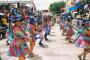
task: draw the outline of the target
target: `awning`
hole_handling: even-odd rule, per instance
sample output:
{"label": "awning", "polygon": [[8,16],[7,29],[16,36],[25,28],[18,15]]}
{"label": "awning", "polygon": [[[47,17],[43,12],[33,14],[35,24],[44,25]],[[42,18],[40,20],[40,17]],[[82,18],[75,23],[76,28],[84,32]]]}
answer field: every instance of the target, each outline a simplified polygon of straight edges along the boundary
{"label": "awning", "polygon": [[71,11],[78,10],[76,9],[80,8],[80,6],[75,6],[71,7],[67,10]]}

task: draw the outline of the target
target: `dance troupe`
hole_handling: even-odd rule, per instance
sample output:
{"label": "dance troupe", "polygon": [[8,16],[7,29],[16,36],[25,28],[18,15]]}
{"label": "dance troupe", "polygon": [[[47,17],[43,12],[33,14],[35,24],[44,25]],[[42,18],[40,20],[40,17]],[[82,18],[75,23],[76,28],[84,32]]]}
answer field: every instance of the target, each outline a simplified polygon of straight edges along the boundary
{"label": "dance troupe", "polygon": [[[69,42],[70,43],[75,43],[75,46],[79,48],[83,48],[83,52],[81,54],[80,53],[78,57],[79,59],[80,60],[86,60],[86,56],[89,52],[90,54],[90,20],[89,13],[84,13],[84,15],[78,15],[74,18],[73,17],[71,13],[69,12],[64,11],[61,15],[60,18],[61,19],[60,22],[60,31],[62,31],[62,36],[65,36],[65,40]],[[78,21],[81,21],[81,23],[79,23],[77,22],[76,25],[78,25],[75,29],[74,25],[75,26],[75,22],[73,22],[73,19],[75,19]],[[76,35],[76,37],[74,41],[73,42],[71,37],[74,35]],[[79,27],[81,28],[78,28]]]}
{"label": "dance troupe", "polygon": [[[12,8],[8,14],[8,17],[7,15],[9,22],[9,23],[7,27],[6,39],[7,37],[8,41],[7,39],[7,45],[9,45],[9,50],[8,55],[11,56],[18,57],[19,59],[20,60],[26,60],[26,56],[29,58],[35,56],[35,53],[34,55],[33,50],[35,46],[36,40],[40,39],[38,40],[40,40],[39,43],[39,44],[41,47],[44,46],[43,42],[42,42],[45,37],[45,40],[48,41],[47,35],[48,36],[50,34],[51,26],[51,16],[42,16],[44,17],[40,16],[38,18],[38,16],[34,14],[30,15],[28,13],[27,9],[24,8],[26,7],[22,7],[20,10],[15,7],[12,7]],[[31,43],[30,44],[30,46],[28,46],[27,42]]]}
{"label": "dance troupe", "polygon": [[[26,56],[29,57],[33,57],[34,55],[33,50],[35,46],[36,40],[39,39],[40,39],[39,45],[42,46],[44,45],[42,41],[43,41],[44,37],[47,42],[48,40],[47,36],[51,33],[50,32],[52,24],[51,17],[49,16],[45,16],[41,17],[33,14],[34,15],[29,15],[27,9],[24,7],[23,7],[19,9],[13,7],[10,11],[8,15],[7,15],[9,22],[7,30],[6,37],[8,38],[7,43],[8,46],[9,44],[9,50],[8,55],[11,56],[18,57],[19,60],[26,60]],[[90,29],[89,22],[90,24],[90,19],[86,19],[87,17],[87,15],[82,16],[82,18],[80,20],[82,21],[81,26],[81,28],[79,29],[73,27],[72,23],[73,19],[72,14],[65,11],[65,12],[60,15],[60,31],[62,31],[62,35],[65,36],[65,40],[69,42],[69,43],[73,43],[71,38],[75,33],[76,35],[76,40],[75,38],[74,42],[76,46],[76,47],[81,48],[83,48],[83,52],[78,56],[79,60],[86,60],[86,56],[89,52],[90,54]],[[27,42],[31,43],[30,44],[30,46],[28,46]],[[76,34],[74,31],[75,29],[77,32]]]}

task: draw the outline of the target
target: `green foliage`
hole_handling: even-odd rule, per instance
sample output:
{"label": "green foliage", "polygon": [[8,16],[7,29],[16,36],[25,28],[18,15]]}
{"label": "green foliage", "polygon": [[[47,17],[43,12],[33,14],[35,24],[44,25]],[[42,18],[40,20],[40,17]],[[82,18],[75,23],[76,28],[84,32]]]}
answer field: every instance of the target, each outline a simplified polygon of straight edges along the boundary
{"label": "green foliage", "polygon": [[60,8],[62,8],[66,6],[66,3],[62,1],[58,3]]}
{"label": "green foliage", "polygon": [[82,1],[86,4],[90,2],[90,0],[84,0]]}
{"label": "green foliage", "polygon": [[60,9],[65,7],[65,2],[61,1],[62,2],[56,2],[50,5],[49,10],[52,12],[60,12],[61,10]]}

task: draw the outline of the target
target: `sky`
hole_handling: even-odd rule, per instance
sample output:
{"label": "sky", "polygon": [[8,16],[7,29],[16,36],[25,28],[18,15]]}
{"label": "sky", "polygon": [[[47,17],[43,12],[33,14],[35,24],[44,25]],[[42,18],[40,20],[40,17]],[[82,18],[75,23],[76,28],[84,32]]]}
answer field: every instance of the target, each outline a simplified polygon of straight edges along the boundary
{"label": "sky", "polygon": [[58,1],[62,1],[60,0],[34,0],[34,2],[36,6],[37,10],[45,10],[46,9],[47,11],[51,3]]}
{"label": "sky", "polygon": [[46,9],[46,11],[52,2],[51,0],[38,0],[40,1],[36,0],[34,2],[36,6],[37,10],[41,10]]}

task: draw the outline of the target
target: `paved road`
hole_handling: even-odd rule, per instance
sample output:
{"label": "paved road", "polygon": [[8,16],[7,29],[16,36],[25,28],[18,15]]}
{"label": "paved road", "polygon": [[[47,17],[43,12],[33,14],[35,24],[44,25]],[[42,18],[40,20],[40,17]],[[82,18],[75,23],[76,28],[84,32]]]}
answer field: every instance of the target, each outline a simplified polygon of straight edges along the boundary
{"label": "paved road", "polygon": [[[32,58],[28,59],[27,57],[27,60],[79,60],[77,57],[78,54],[82,52],[82,49],[78,49],[77,46],[76,48],[74,44],[70,44],[64,40],[64,36],[62,36],[60,30],[59,32],[59,26],[57,24],[52,28],[51,35],[48,36],[48,37],[50,41],[47,42],[45,41],[42,42],[47,46],[45,47],[43,47],[43,48],[38,45],[38,41],[40,40],[37,41],[36,46],[34,50],[34,53],[38,55],[39,56],[36,56]],[[3,60],[17,60],[19,59],[15,57],[11,57],[7,56],[8,46],[5,45],[5,41],[7,40],[2,40],[4,41],[0,41],[0,52],[4,51],[3,55],[2,53]],[[90,55],[89,53],[87,56],[87,60],[90,60],[90,57],[89,59]],[[74,39],[75,37],[76,36],[71,37]]]}

